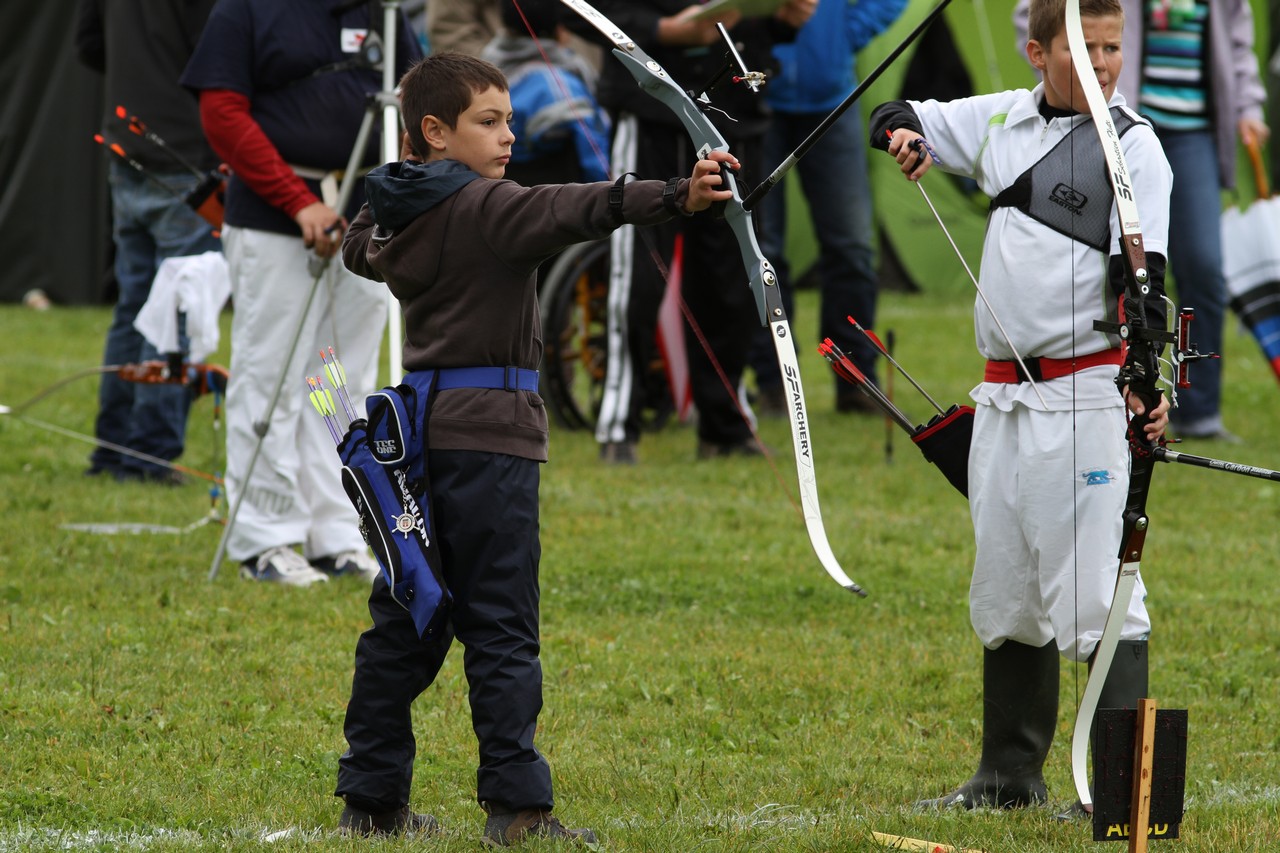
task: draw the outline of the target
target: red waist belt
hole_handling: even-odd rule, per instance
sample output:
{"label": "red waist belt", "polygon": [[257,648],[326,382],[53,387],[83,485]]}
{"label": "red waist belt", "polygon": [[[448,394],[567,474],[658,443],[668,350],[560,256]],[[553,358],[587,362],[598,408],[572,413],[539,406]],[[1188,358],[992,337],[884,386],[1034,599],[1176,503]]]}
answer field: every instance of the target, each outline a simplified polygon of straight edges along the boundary
{"label": "red waist belt", "polygon": [[[1024,360],[1031,379],[1035,381],[1049,380],[1066,376],[1087,368],[1104,365],[1120,365],[1123,361],[1123,353],[1119,347],[1072,358],[1061,359],[1049,358],[1032,358]],[[1016,361],[987,360],[983,381],[999,383],[1021,383],[1028,380],[1028,376],[1024,374]]]}

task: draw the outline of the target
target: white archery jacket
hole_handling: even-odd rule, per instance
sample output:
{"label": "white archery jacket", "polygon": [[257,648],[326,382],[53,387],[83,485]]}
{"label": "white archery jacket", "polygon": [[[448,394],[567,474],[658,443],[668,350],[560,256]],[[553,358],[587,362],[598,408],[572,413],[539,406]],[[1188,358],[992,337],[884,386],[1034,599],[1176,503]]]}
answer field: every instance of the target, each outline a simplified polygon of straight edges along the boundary
{"label": "white archery jacket", "polygon": [[[1093,328],[1093,322],[1113,312],[1116,298],[1107,280],[1108,256],[1050,228],[1013,207],[998,207],[989,213],[978,278],[1002,325],[1023,357],[1072,358],[1109,349],[1115,343]],[[1014,90],[949,101],[907,101],[917,114],[925,137],[939,156],[935,168],[974,179],[984,193],[993,199],[1048,153],[1076,127],[1092,121],[1088,113],[1046,120],[1039,111],[1043,85],[1031,90]],[[1120,138],[1139,211],[1146,253],[1167,255],[1168,209],[1173,174],[1152,128],[1141,120]],[[1114,366],[1085,369],[1072,380],[1038,383],[1050,411],[1115,406]],[[984,359],[1009,360],[1015,356],[984,302],[976,299],[974,318],[977,347]],[[995,403],[1002,410],[1016,401],[1035,409],[1045,409],[1030,386],[981,384],[974,392],[975,401]],[[1071,146],[1080,145],[1079,160],[1100,164],[1097,136],[1078,134]],[[1120,226],[1111,200],[1111,254],[1117,254]],[[1108,105],[1122,107],[1137,119],[1117,92]]]}

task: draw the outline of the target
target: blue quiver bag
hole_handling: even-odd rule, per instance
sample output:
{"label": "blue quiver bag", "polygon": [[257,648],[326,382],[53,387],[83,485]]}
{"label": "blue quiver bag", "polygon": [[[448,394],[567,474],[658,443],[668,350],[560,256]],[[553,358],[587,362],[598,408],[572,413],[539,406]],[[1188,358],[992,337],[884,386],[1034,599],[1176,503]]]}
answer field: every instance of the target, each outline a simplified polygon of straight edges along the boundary
{"label": "blue quiver bag", "polygon": [[354,420],[337,450],[344,467],[341,472],[343,487],[359,514],[361,532],[378,561],[394,600],[410,612],[419,635],[428,640],[438,637],[446,621],[451,599],[441,571],[441,560],[431,516],[423,430],[434,377],[428,376],[418,383],[385,388],[366,399],[367,420]]}

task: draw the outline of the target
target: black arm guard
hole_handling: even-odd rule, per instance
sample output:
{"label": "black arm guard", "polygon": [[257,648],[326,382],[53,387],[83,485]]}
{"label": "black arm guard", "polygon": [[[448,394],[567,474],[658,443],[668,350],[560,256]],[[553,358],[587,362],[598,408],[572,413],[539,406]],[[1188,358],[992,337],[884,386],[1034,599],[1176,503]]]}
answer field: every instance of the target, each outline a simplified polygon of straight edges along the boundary
{"label": "black arm guard", "polygon": [[923,135],[923,128],[915,111],[907,101],[900,100],[883,103],[874,109],[869,119],[870,144],[872,148],[884,151],[888,148],[889,136],[893,131],[901,128],[910,130]]}

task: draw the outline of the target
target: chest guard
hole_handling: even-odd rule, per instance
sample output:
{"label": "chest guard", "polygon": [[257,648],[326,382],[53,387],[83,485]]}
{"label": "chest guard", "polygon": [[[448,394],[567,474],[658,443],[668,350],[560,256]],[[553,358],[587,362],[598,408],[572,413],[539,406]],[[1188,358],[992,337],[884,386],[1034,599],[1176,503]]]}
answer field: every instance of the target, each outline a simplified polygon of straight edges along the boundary
{"label": "chest guard", "polygon": [[[1094,126],[1088,121],[1081,123],[990,202],[990,209],[1013,207],[1039,222],[1094,249],[1107,253],[1110,245],[1110,222],[1114,199],[1102,148],[1098,145]],[[1121,137],[1138,123],[1127,111],[1115,107],[1110,110],[1117,131]]]}

